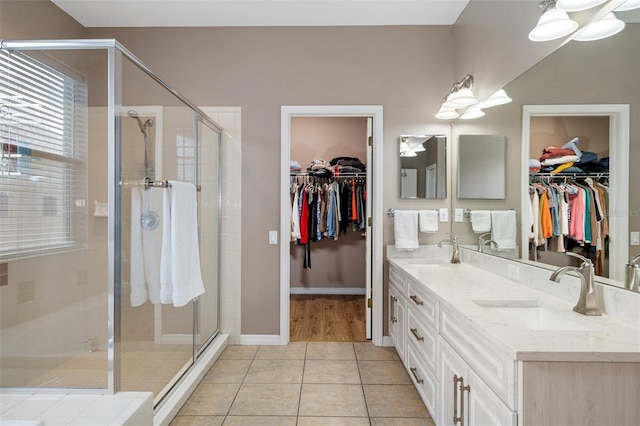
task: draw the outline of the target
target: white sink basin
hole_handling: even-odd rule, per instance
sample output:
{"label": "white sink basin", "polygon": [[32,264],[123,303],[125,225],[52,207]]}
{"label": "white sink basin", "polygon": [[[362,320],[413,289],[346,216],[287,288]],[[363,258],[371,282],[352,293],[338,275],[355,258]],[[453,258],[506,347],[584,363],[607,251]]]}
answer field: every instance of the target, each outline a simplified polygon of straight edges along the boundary
{"label": "white sink basin", "polygon": [[584,331],[593,330],[595,327],[591,324],[578,318],[571,318],[575,314],[571,311],[563,313],[547,307],[540,305],[538,301],[532,300],[473,300],[474,303],[499,318],[505,319],[507,323],[512,326],[530,330]]}
{"label": "white sink basin", "polygon": [[440,260],[427,259],[421,258],[403,258],[401,260],[412,265],[424,266],[429,267],[440,267],[448,264]]}

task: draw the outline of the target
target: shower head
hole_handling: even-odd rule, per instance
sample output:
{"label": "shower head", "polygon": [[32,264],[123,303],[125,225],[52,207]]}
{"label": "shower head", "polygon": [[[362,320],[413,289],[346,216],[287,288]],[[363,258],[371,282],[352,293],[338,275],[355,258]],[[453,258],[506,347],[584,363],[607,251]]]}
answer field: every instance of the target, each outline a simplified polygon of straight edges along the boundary
{"label": "shower head", "polygon": [[143,123],[139,117],[137,111],[133,110],[128,110],[127,113],[128,116],[136,120],[142,133],[146,135],[147,131],[147,129],[153,126],[153,121],[152,119],[148,119]]}
{"label": "shower head", "polygon": [[127,113],[128,116],[132,118],[138,118],[138,113],[134,110],[128,110]]}

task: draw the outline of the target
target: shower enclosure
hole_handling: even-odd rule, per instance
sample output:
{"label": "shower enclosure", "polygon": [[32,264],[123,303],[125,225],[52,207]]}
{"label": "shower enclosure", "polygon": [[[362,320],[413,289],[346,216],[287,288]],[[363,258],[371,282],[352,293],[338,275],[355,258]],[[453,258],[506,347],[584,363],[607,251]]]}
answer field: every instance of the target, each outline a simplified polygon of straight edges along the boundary
{"label": "shower enclosure", "polygon": [[[220,158],[221,128],[198,108],[154,74],[115,40],[73,40],[65,41],[2,41],[0,52],[0,386],[5,390],[30,388],[81,389],[85,392],[152,391],[156,407],[197,363],[209,344],[219,336]],[[206,292],[183,306],[159,302],[161,258],[168,242],[162,234],[169,221],[163,212],[163,201],[170,191],[171,181],[189,182],[196,187],[197,227],[201,276]]]}

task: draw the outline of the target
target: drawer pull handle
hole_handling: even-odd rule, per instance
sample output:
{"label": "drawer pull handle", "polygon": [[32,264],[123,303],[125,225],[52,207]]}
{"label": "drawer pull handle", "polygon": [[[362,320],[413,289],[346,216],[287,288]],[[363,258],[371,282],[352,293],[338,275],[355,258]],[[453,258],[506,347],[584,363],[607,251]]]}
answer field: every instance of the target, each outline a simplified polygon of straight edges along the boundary
{"label": "drawer pull handle", "polygon": [[412,299],[416,305],[424,305],[423,301],[419,299],[416,295],[412,295],[411,294],[410,299]]}
{"label": "drawer pull handle", "polygon": [[413,375],[415,379],[418,384],[423,384],[424,382],[424,380],[418,376],[417,372],[417,368],[413,367],[409,369]]}
{"label": "drawer pull handle", "polygon": [[463,379],[462,377],[458,378],[458,376],[454,373],[453,380],[453,407],[454,411],[453,416],[453,424],[455,425],[463,422],[462,415],[458,418],[458,387],[457,385],[459,381],[462,388]]}
{"label": "drawer pull handle", "polygon": [[419,335],[417,329],[418,328],[411,328],[410,330],[411,332],[418,341],[424,341],[424,337]]}
{"label": "drawer pull handle", "polygon": [[391,307],[390,319],[392,323],[396,323],[397,321],[397,319],[395,315],[395,303],[397,302],[397,298],[395,296],[391,296],[391,302],[392,300]]}

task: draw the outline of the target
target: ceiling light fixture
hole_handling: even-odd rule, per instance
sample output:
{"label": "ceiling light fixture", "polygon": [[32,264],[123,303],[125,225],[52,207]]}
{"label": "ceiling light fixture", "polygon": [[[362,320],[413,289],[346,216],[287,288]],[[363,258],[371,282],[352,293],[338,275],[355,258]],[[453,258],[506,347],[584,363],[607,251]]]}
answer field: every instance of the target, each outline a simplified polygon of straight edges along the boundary
{"label": "ceiling light fixture", "polygon": [[601,19],[586,26],[574,37],[574,40],[579,41],[591,41],[603,39],[614,35],[622,31],[625,27],[625,23],[615,17],[614,13],[609,13]]}
{"label": "ceiling light fixture", "polygon": [[535,28],[529,33],[528,37],[531,41],[540,42],[554,40],[568,35],[575,31],[578,27],[578,23],[570,19],[565,11],[556,8],[556,0],[542,0],[537,6],[544,11]]}

